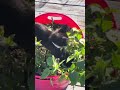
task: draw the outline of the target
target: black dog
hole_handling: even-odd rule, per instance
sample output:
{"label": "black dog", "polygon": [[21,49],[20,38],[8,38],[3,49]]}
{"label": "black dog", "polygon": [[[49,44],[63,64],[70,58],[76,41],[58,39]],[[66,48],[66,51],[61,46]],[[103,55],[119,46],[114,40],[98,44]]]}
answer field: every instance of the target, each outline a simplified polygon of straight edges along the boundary
{"label": "black dog", "polygon": [[[35,23],[35,36],[37,37],[38,41],[41,40],[41,44],[47,48],[51,53],[53,55],[57,58],[60,58],[60,60],[66,60],[69,55],[69,53],[68,53],[64,50],[59,49],[63,46],[66,46],[67,45],[67,41],[68,39],[66,33],[66,32],[70,30],[70,29],[71,28],[66,25],[62,25],[60,26],[62,27],[57,30],[53,31],[49,31],[45,25],[39,23]],[[71,65],[71,62],[68,63],[64,62],[64,65],[68,67]]]}

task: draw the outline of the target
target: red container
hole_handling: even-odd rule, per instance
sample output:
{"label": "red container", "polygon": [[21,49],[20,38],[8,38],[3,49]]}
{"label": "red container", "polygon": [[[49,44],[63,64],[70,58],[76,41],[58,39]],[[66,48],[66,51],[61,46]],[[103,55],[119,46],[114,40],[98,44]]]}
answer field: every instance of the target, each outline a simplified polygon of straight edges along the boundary
{"label": "red container", "polygon": [[[104,9],[105,8],[109,8],[109,7],[106,1],[104,0],[85,0],[86,3],[84,4],[89,5],[94,4],[98,4]],[[115,20],[113,14],[111,13],[113,24],[113,28],[117,28]]]}
{"label": "red container", "polygon": [[[35,78],[35,90],[66,90],[67,87],[69,83],[69,81],[65,80],[64,80],[60,82],[59,80],[59,76],[51,76],[47,77],[47,80],[42,80],[39,78],[41,77],[36,75]],[[50,79],[52,79],[52,83],[51,85]]]}
{"label": "red container", "polygon": [[54,21],[56,24],[65,24],[71,27],[71,28],[75,28],[74,27],[78,29],[80,29],[80,27],[69,17],[63,14],[57,13],[44,13],[46,14],[39,15],[39,16],[35,18],[35,22],[41,23],[44,24],[51,24],[52,22],[52,17]]}
{"label": "red container", "polygon": [[[44,24],[51,24],[52,22],[52,17],[54,21],[56,24],[65,24],[72,28],[78,28],[76,29],[80,30],[80,27],[69,17],[63,14],[57,13],[46,13],[41,15],[40,15],[35,18],[35,22],[41,23]],[[82,32],[82,37],[85,38],[85,36]]]}

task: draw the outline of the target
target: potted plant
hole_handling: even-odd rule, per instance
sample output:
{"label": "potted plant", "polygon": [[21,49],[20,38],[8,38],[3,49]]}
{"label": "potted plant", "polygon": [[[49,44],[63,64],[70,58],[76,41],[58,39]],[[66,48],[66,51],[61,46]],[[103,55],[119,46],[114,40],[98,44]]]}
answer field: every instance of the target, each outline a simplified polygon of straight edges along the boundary
{"label": "potted plant", "polygon": [[36,68],[35,66],[37,73],[36,71],[37,75],[35,77],[35,90],[44,90],[42,89],[47,90],[49,89],[54,90],[66,90],[64,89],[68,86],[69,82],[68,80],[64,80],[60,81],[59,79],[60,75],[60,66],[62,63],[63,62],[58,63],[57,61],[58,59],[56,58],[52,55],[51,55],[49,51],[40,44],[40,42],[37,42],[36,49],[36,55],[35,53],[36,57],[35,64]]}
{"label": "potted plant", "polygon": [[[5,36],[5,32],[7,31],[4,30],[4,26],[0,25],[0,63],[1,61],[0,65],[0,69],[2,72],[0,75],[1,80],[0,85],[0,89],[3,90],[16,89],[14,90],[18,89],[21,90],[25,90],[29,88],[30,90],[34,90],[33,83],[30,84],[31,81],[32,83],[33,76],[31,80],[30,77],[31,79],[31,74],[34,74],[33,70],[35,69],[33,69],[34,65],[32,68],[33,62],[27,63],[27,64],[26,66],[26,61],[29,60],[34,61],[30,54],[25,51],[25,49],[20,47],[19,44],[17,44],[14,40],[14,38],[15,34],[12,34],[8,36]],[[29,82],[28,80],[29,78]],[[24,78],[25,77],[27,78]]]}
{"label": "potted plant", "polygon": [[69,38],[68,43],[69,44],[65,47],[66,51],[67,51],[71,54],[70,55],[67,59],[66,62],[70,63],[68,62],[72,61],[72,63],[70,67],[66,68],[66,67],[61,69],[63,70],[62,72],[67,72],[62,74],[63,78],[64,76],[65,78],[66,74],[67,73],[68,74],[67,79],[70,80],[70,85],[74,86],[73,87],[74,90],[74,87],[78,82],[80,86],[84,87],[85,81],[85,39],[83,38],[81,30],[80,30],[73,28],[72,29],[70,32],[67,32],[68,38]]}
{"label": "potted plant", "polygon": [[[68,60],[61,60],[63,61],[59,62],[59,58],[56,58],[52,55],[50,53],[47,49],[42,46],[40,42],[37,42],[37,37],[36,40],[35,39],[36,43],[35,53],[36,57],[35,60],[36,72],[40,74],[38,75],[36,75],[35,78],[35,85],[36,90],[49,90],[47,89],[56,90],[65,90],[69,83],[74,86],[78,82],[80,82],[81,85],[84,86],[85,70],[85,60],[84,62],[85,56],[85,42],[82,36],[81,30],[80,30],[73,28],[67,33],[69,40],[67,46],[63,47],[70,55],[67,59]],[[63,64],[64,61],[67,63],[72,62],[71,66],[69,67],[65,67]]]}

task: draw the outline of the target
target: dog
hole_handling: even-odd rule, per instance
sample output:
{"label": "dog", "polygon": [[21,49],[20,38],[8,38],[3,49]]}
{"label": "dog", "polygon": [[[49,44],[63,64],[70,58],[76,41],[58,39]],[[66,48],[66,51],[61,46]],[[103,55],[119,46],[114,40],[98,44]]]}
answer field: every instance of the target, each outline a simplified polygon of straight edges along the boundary
{"label": "dog", "polygon": [[[61,50],[62,47],[67,45],[68,38],[66,34],[66,32],[68,32],[71,28],[66,25],[61,25],[61,27],[59,29],[51,31],[48,30],[46,26],[40,23],[35,23],[35,36],[36,36],[38,41],[42,40],[41,41],[41,44],[48,49],[51,53],[53,55],[57,58],[61,59],[59,60],[66,60],[68,58],[69,54],[68,52],[67,52],[63,49]],[[63,63],[66,67],[70,67],[72,63],[71,62],[73,61],[66,63],[66,61],[63,62],[65,63]]]}

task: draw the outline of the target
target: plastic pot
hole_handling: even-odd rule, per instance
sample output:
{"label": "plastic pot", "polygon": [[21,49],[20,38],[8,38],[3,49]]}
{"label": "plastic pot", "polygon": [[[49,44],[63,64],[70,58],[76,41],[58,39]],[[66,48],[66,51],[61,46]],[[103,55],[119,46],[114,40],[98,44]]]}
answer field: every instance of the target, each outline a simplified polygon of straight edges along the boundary
{"label": "plastic pot", "polygon": [[40,15],[35,18],[35,22],[41,23],[44,24],[51,24],[52,22],[52,17],[54,21],[56,24],[65,24],[72,28],[75,28],[80,29],[80,27],[69,17],[63,14],[57,13],[47,13]]}
{"label": "plastic pot", "polygon": [[[109,7],[106,1],[104,0],[86,0],[86,5],[97,4],[99,4],[103,9],[108,8],[109,8]],[[113,24],[113,28],[117,28],[117,27],[113,14],[111,13]]]}
{"label": "plastic pot", "polygon": [[[35,90],[66,90],[67,86],[68,86],[69,82],[68,80],[64,80],[60,82],[59,80],[59,76],[49,76],[45,79],[40,79],[40,76],[36,75],[35,78]],[[51,82],[52,82],[52,83],[51,84]]]}

